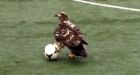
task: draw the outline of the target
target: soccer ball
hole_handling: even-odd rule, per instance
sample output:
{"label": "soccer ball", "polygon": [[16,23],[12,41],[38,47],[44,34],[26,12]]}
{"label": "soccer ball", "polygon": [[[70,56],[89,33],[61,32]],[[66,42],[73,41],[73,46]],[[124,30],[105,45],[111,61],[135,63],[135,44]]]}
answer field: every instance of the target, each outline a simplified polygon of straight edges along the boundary
{"label": "soccer ball", "polygon": [[60,49],[59,49],[57,44],[53,43],[55,44],[49,44],[45,46],[44,56],[49,60],[56,60],[58,58],[60,51]]}

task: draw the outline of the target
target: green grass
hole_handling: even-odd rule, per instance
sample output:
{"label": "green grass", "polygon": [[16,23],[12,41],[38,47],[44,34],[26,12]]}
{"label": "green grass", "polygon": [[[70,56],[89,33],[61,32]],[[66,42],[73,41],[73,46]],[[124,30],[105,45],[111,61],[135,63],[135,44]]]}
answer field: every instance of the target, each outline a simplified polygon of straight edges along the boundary
{"label": "green grass", "polygon": [[[140,35],[140,12],[134,12],[101,7],[91,5],[75,2],[71,0],[0,0],[0,75],[139,75],[140,73],[140,59],[139,61],[140,55],[140,39],[139,41]],[[70,51],[65,47],[62,52],[58,61],[48,61],[44,58],[43,54],[43,50],[45,45],[54,41],[53,32],[57,22],[57,20],[54,16],[55,12],[56,13],[60,11],[66,11],[70,15],[71,21],[80,26],[82,31],[87,34],[86,38],[89,44],[87,52],[88,52],[88,58],[79,58],[72,60],[68,60],[67,53]],[[139,0],[127,0],[123,1],[119,0],[94,0],[98,2],[125,6],[134,7],[139,7]]]}

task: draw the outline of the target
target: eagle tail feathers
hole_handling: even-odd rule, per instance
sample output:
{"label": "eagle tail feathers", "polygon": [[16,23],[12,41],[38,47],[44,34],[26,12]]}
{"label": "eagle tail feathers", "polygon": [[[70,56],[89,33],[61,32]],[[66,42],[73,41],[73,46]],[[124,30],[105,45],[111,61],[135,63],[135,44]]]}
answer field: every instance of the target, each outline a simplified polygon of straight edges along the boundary
{"label": "eagle tail feathers", "polygon": [[82,45],[84,44],[81,44],[75,47],[69,47],[68,45],[68,47],[71,51],[71,52],[77,56],[80,56],[87,57],[87,52],[86,54],[85,47]]}

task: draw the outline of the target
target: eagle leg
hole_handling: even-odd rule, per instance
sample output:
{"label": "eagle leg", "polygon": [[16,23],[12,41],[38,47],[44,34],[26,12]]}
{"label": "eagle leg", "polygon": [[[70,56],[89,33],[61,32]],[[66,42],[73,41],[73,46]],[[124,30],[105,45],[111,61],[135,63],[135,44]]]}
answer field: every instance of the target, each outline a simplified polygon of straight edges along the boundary
{"label": "eagle leg", "polygon": [[72,59],[76,57],[71,51],[68,55],[69,58]]}

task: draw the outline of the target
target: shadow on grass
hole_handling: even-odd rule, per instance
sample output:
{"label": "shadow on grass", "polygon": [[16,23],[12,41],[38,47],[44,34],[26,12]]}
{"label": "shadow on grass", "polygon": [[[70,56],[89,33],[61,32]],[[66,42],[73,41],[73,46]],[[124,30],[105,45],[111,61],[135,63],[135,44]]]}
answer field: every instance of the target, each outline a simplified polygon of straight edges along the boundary
{"label": "shadow on grass", "polygon": [[70,66],[81,66],[85,64],[86,64],[86,60],[85,59],[87,58],[79,57],[72,59],[61,57],[59,59],[55,60],[49,60],[44,57],[44,61],[47,63],[50,63],[55,64],[53,63],[65,64],[66,66],[66,64]]}
{"label": "shadow on grass", "polygon": [[77,58],[73,59],[67,59],[66,62],[72,66],[81,66],[87,63],[86,62],[85,60],[84,62],[84,58]]}

